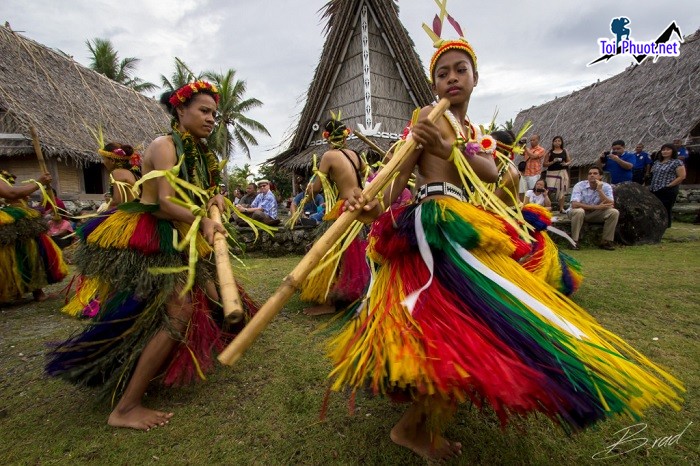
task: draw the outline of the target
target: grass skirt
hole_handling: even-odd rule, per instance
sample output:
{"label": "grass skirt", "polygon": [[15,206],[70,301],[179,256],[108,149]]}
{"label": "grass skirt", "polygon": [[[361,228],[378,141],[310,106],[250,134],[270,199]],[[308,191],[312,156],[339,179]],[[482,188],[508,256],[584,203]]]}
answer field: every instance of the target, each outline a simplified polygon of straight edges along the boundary
{"label": "grass skirt", "polygon": [[[70,314],[95,315],[82,331],[54,347],[49,353],[46,371],[49,375],[58,376],[78,385],[102,387],[101,396],[112,396],[113,402],[120,396],[127,384],[144,347],[159,330],[167,329],[178,342],[161,381],[166,385],[184,384],[199,378],[214,367],[214,357],[230,340],[237,329],[222,330],[223,314],[220,307],[207,298],[204,285],[215,277],[215,266],[207,260],[212,251],[201,235],[197,236],[197,248],[200,256],[194,288],[184,297],[193,304],[194,312],[184,334],[177,332],[170,323],[166,305],[185,286],[188,260],[187,253],[178,252],[173,245],[177,234],[184,236],[189,226],[156,218],[152,213],[158,207],[129,203],[87,223],[76,232],[80,240],[74,259],[81,275],[77,278],[78,286],[74,297],[63,309]],[[240,295],[248,318],[258,309],[243,291]],[[153,268],[179,268],[178,273],[153,273]]]}
{"label": "grass skirt", "polygon": [[588,313],[511,258],[517,250],[500,218],[469,204],[448,198],[409,206],[395,213],[395,221],[386,213],[372,225],[368,253],[378,268],[364,302],[349,311],[341,332],[329,342],[329,353],[334,365],[331,375],[334,390],[370,388],[374,393],[391,395],[395,393],[407,394],[413,399],[432,399],[433,409],[469,400],[479,405],[491,406],[504,424],[510,416],[540,411],[568,429],[577,430],[619,412],[637,419],[647,407],[665,405],[679,409],[681,384],[613,334],[601,327]]}
{"label": "grass skirt", "polygon": [[[344,236],[338,240],[309,275],[302,284],[300,297],[301,301],[314,302],[322,305],[328,301],[335,303],[339,303],[341,307],[352,303],[362,297],[370,277],[370,273],[366,257],[366,251],[367,243],[364,232],[365,226],[360,221],[355,221]],[[325,216],[322,224],[318,226],[317,239],[321,237],[334,221],[339,217],[344,201],[339,201],[329,213]]]}
{"label": "grass skirt", "polygon": [[38,212],[33,209],[19,206],[3,206],[0,210],[0,302],[10,302],[20,298],[26,293],[40,289],[49,284],[60,282],[67,274],[67,268],[60,249],[49,236],[45,234],[47,226]]}

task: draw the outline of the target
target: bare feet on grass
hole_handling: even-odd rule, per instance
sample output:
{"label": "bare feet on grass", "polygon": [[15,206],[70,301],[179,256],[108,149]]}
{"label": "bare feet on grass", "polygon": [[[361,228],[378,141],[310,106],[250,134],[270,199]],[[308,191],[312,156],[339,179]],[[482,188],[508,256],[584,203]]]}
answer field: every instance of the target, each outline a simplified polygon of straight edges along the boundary
{"label": "bare feet on grass", "polygon": [[117,406],[108,418],[108,425],[115,427],[121,427],[130,428],[147,431],[154,427],[163,426],[168,423],[174,413],[166,413],[149,409],[140,405],[136,405],[128,409],[122,409]]}
{"label": "bare feet on grass", "polygon": [[323,304],[320,305],[304,309],[303,313],[308,316],[317,316],[331,314],[335,313],[336,309],[334,305]]}
{"label": "bare feet on grass", "polygon": [[420,456],[426,459],[430,463],[436,462],[439,463],[460,456],[462,447],[461,443],[448,440],[437,433],[429,430],[425,415],[419,405],[414,403],[406,412],[399,421],[392,429],[390,433],[391,440],[398,445],[409,449]]}

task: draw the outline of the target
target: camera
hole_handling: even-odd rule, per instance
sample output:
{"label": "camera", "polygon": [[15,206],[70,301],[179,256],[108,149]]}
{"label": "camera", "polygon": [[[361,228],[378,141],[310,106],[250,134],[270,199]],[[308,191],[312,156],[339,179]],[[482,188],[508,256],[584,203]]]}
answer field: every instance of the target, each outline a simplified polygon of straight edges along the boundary
{"label": "camera", "polygon": [[536,191],[534,192],[539,193],[544,193],[546,190],[543,188],[538,188],[534,190]]}
{"label": "camera", "polygon": [[608,157],[609,156],[611,152],[608,150],[609,151],[604,151],[603,156],[602,156],[599,158],[603,161],[607,161]]}

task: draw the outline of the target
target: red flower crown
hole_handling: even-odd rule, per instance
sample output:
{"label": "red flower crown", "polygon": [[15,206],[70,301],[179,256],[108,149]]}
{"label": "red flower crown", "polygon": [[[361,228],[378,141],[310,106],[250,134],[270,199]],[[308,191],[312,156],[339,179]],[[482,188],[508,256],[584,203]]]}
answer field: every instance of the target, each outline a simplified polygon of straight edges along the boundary
{"label": "red flower crown", "polygon": [[179,89],[172,94],[169,100],[170,103],[174,108],[186,102],[190,99],[197,93],[206,90],[211,93],[217,105],[219,101],[218,89],[213,85],[205,81],[194,81],[196,82],[188,83]]}

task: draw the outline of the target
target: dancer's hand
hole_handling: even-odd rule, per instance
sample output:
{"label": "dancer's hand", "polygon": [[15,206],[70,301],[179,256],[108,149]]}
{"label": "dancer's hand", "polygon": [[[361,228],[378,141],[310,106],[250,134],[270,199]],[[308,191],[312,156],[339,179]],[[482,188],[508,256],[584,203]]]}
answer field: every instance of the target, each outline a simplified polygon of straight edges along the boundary
{"label": "dancer's hand", "polygon": [[421,119],[413,126],[411,134],[414,141],[428,153],[433,154],[445,159],[449,158],[452,152],[452,146],[444,139],[438,126],[427,119]]}
{"label": "dancer's hand", "polygon": [[222,224],[214,221],[208,218],[204,217],[201,222],[200,226],[202,234],[207,242],[212,246],[214,242],[214,236],[217,232],[222,234],[226,237],[226,231]]}
{"label": "dancer's hand", "polygon": [[39,178],[38,182],[46,186],[50,185],[52,181],[52,177],[51,174],[47,173],[43,173]]}
{"label": "dancer's hand", "polygon": [[217,194],[207,202],[207,212],[212,205],[216,205],[222,215],[225,210],[226,206],[225,205],[225,199],[223,195],[221,194]]}

